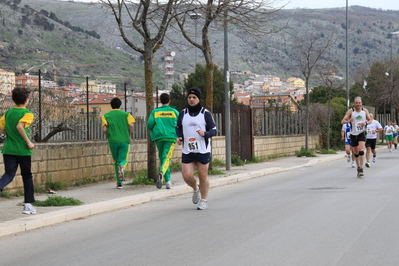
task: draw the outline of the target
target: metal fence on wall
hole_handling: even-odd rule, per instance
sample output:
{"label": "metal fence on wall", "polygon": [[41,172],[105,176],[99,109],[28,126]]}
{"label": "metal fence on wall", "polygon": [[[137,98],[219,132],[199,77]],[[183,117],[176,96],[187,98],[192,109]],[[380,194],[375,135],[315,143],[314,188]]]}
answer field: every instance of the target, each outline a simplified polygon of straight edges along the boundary
{"label": "metal fence on wall", "polygon": [[[54,119],[45,123],[42,127],[42,138],[44,138],[56,127],[61,123],[71,129],[69,130],[65,130],[54,135],[48,142],[60,142],[79,141],[83,141],[87,140],[87,125],[89,125],[89,140],[106,140],[106,138],[102,131],[101,122],[101,117],[90,117],[88,124],[86,118],[72,118],[64,120],[58,119]],[[132,136],[133,139],[146,139],[147,137],[146,121],[145,117],[135,117],[134,130]],[[220,137],[222,130],[222,118],[221,114],[214,114],[214,118],[218,129],[218,134]]]}
{"label": "metal fence on wall", "polygon": [[254,110],[253,114],[254,126],[254,135],[257,136],[283,135],[290,135],[305,134],[305,127],[304,123],[305,119],[305,111],[289,112],[281,110],[274,110],[270,111],[260,110]]}

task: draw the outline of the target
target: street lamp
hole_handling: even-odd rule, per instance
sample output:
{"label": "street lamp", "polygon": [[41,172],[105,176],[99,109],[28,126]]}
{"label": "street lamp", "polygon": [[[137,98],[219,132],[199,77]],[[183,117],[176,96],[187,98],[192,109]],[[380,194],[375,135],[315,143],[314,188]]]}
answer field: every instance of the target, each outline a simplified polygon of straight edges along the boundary
{"label": "street lamp", "polygon": [[346,0],[346,84],[347,102],[347,109],[349,109],[349,101],[350,103],[349,96],[349,59],[349,55],[348,38],[348,0]]}
{"label": "street lamp", "polygon": [[[399,35],[399,31],[394,31],[396,32],[392,32],[388,33],[391,35],[391,41],[390,58],[390,72],[391,78],[390,76],[391,82],[391,97],[390,101],[392,101],[394,88],[393,71],[392,61],[393,55],[393,36],[398,35]],[[396,114],[394,117],[394,109],[391,103],[391,118],[394,118],[396,121]],[[389,74],[388,72],[388,74],[387,77]]]}
{"label": "street lamp", "polygon": [[390,58],[391,62],[392,62],[393,46],[393,39],[392,37],[395,35],[399,35],[399,31],[394,31],[396,32],[392,32],[388,33],[391,35],[391,45]]}
{"label": "street lamp", "polygon": [[[191,13],[190,15],[189,13],[190,18],[194,20],[195,24],[195,36],[194,38],[196,44],[197,40],[196,41],[197,34],[197,21],[200,17],[201,19],[201,14],[195,13]],[[195,47],[195,67],[197,63],[197,47]]]}

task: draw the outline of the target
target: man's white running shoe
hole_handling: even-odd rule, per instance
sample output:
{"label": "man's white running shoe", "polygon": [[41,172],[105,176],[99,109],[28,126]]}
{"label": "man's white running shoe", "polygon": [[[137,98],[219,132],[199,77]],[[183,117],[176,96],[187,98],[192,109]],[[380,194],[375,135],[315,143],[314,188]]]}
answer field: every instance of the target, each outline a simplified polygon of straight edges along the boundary
{"label": "man's white running shoe", "polygon": [[392,152],[392,149],[389,149],[389,152]]}
{"label": "man's white running shoe", "polygon": [[368,162],[366,162],[365,165],[367,168],[370,168],[370,163]]}
{"label": "man's white running shoe", "polygon": [[166,182],[166,189],[170,189],[171,187],[172,182],[171,181],[167,181],[169,182]]}
{"label": "man's white running shoe", "polygon": [[375,163],[376,161],[376,157],[373,157],[372,162]]}
{"label": "man's white running shoe", "polygon": [[200,191],[199,188],[196,192],[194,189],[192,199],[193,204],[198,204],[198,203],[200,200]]}
{"label": "man's white running shoe", "polygon": [[355,162],[353,160],[351,165],[353,169],[354,167],[355,169]]}
{"label": "man's white running shoe", "polygon": [[25,203],[24,206],[23,212],[21,213],[26,214],[36,214],[36,211],[34,207],[29,203]]}
{"label": "man's white running shoe", "polygon": [[197,207],[198,210],[204,210],[208,208],[207,200],[201,199]]}
{"label": "man's white running shoe", "polygon": [[347,154],[347,162],[349,163],[351,159],[349,154],[348,156]]}

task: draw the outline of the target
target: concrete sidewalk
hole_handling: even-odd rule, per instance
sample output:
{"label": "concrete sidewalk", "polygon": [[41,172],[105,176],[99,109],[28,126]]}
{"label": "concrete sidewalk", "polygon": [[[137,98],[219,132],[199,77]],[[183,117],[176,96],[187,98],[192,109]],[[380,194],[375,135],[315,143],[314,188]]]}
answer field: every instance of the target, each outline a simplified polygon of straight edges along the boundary
{"label": "concrete sidewalk", "polygon": [[[58,192],[55,196],[68,197],[72,197],[85,203],[79,206],[51,207],[35,207],[38,213],[34,215],[26,215],[22,214],[22,205],[23,197],[12,199],[8,199],[0,198],[0,237],[52,225],[118,209],[136,205],[163,198],[192,193],[192,189],[185,184],[180,172],[178,173],[172,173],[172,188],[167,190],[164,185],[159,191],[154,185],[149,186],[137,185],[133,186],[129,185],[124,185],[123,189],[116,189],[116,184],[112,181],[69,188],[68,190]],[[342,151],[335,154],[318,154],[318,157],[303,157],[299,158],[294,156],[269,160],[265,162],[251,164],[247,164],[243,166],[233,167],[229,170],[219,169],[225,174],[209,176],[211,187],[222,186],[295,168],[303,167],[305,165],[314,164],[333,160],[340,159],[344,162],[345,153]],[[46,200],[49,194],[35,194],[36,200]]]}

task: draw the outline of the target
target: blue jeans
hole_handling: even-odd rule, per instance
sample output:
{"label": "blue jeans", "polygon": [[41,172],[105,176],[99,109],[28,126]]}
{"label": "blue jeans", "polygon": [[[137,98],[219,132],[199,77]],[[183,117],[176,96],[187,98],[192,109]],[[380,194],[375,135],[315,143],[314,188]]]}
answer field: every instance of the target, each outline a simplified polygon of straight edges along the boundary
{"label": "blue jeans", "polygon": [[24,203],[31,203],[35,202],[34,195],[34,189],[33,178],[31,170],[31,156],[20,156],[3,154],[4,168],[5,166],[5,172],[0,179],[0,190],[3,190],[5,186],[12,182],[16,174],[18,166],[19,165],[21,170],[21,174],[23,179],[24,191]]}

